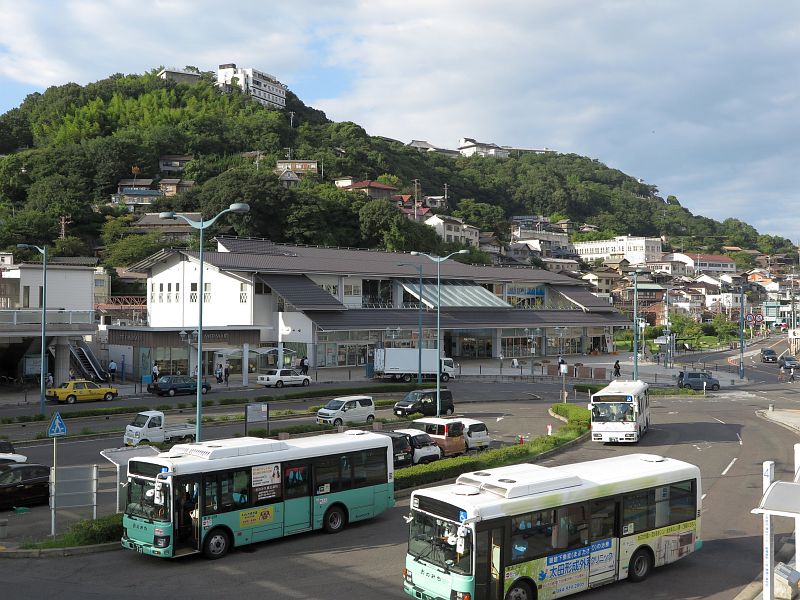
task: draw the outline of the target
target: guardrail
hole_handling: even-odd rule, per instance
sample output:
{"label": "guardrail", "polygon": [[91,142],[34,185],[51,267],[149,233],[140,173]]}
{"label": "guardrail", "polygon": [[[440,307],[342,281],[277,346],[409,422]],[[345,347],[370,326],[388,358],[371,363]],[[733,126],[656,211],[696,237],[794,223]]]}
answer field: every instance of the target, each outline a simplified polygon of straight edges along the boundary
{"label": "guardrail", "polygon": [[[82,311],[70,311],[62,309],[47,309],[45,317],[46,325],[61,324],[94,324],[94,310]],[[11,325],[41,325],[42,310],[38,309],[20,309],[18,310],[0,310],[0,324]]]}

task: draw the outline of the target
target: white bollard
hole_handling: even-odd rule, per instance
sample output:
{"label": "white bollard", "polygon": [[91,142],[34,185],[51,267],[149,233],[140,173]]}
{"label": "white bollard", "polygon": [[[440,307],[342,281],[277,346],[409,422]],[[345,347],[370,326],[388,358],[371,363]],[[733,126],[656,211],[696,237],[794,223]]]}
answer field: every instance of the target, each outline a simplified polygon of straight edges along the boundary
{"label": "white bollard", "polygon": [[552,436],[552,424],[548,424],[547,427],[547,434],[548,436]]}

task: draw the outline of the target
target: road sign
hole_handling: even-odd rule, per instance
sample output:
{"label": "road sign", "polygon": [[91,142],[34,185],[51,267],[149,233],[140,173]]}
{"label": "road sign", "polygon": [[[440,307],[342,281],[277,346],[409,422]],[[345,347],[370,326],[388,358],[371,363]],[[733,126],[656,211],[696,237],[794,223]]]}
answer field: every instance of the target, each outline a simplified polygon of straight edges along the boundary
{"label": "road sign", "polygon": [[755,315],[752,313],[747,313],[745,316],[745,318],[746,322],[752,324],[755,320]]}
{"label": "road sign", "polygon": [[59,413],[55,412],[51,420],[48,430],[48,437],[53,438],[66,436],[67,432],[67,429],[63,420]]}
{"label": "road sign", "polygon": [[756,323],[762,323],[764,320],[764,315],[760,313],[756,314],[755,315],[755,319]]}

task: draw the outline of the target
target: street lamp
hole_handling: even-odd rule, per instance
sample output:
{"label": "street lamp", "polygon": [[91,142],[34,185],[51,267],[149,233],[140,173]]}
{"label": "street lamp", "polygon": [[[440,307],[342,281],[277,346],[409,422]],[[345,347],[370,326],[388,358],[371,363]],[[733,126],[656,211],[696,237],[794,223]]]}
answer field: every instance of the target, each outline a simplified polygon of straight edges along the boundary
{"label": "street lamp", "polygon": [[229,208],[222,211],[212,218],[207,220],[194,221],[181,214],[177,214],[171,211],[161,212],[158,218],[165,219],[173,219],[180,218],[192,227],[199,230],[200,234],[199,265],[198,306],[197,349],[197,367],[198,371],[196,385],[196,441],[201,442],[202,408],[202,330],[204,295],[203,283],[204,259],[204,230],[214,224],[223,214],[230,213],[245,214],[251,209],[248,203],[232,203]]}
{"label": "street lamp", "polygon": [[43,256],[42,269],[43,273],[42,278],[41,319],[41,340],[40,363],[40,414],[45,415],[45,397],[46,357],[46,300],[47,278],[47,246],[40,247],[32,244],[17,244],[17,248],[22,249],[35,249]]}
{"label": "street lamp", "polygon": [[[190,358],[191,354],[191,346],[193,339],[198,337],[198,331],[188,331],[183,330],[179,332],[180,340],[187,342],[187,370],[186,374],[190,376],[192,375],[191,364],[190,366],[191,360]],[[196,373],[199,366],[200,365],[196,365]]]}
{"label": "street lamp", "polygon": [[418,372],[417,383],[422,384],[422,338],[423,334],[422,319],[423,294],[422,265],[407,263],[399,263],[398,266],[405,266],[413,268],[418,271],[419,279],[419,294],[418,317]]}
{"label": "street lamp", "polygon": [[440,416],[440,407],[441,409],[440,394],[441,366],[441,344],[440,321],[441,290],[440,277],[440,264],[455,255],[460,254],[468,254],[469,250],[463,249],[442,257],[435,256],[425,253],[412,251],[410,255],[417,256],[423,256],[436,263],[437,269],[437,319],[436,323],[437,351],[437,367],[436,390],[436,398],[437,406],[436,417]]}
{"label": "street lamp", "polygon": [[744,322],[745,300],[745,295],[744,284],[740,288],[740,308],[739,331],[739,370],[738,368],[739,380],[744,379],[744,347],[745,343],[744,334]]}
{"label": "street lamp", "polygon": [[532,377],[534,374],[534,360],[536,353],[536,338],[541,334],[541,330],[538,328],[534,328],[530,331],[528,327],[524,328],[524,333],[530,345],[530,373]]}
{"label": "street lamp", "polygon": [[562,380],[562,402],[567,403],[567,396],[565,380],[566,380],[567,368],[566,362],[563,356],[563,339],[567,328],[563,326],[557,326],[553,328],[557,333],[559,337],[559,357],[558,364],[559,370]]}

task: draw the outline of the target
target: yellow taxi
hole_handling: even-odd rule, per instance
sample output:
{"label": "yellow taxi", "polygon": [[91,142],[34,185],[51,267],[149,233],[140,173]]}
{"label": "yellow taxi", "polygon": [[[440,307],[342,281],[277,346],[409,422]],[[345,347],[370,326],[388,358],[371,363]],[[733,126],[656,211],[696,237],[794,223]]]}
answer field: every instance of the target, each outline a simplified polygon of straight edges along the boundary
{"label": "yellow taxi", "polygon": [[46,398],[62,403],[74,404],[76,402],[99,400],[109,401],[118,396],[118,390],[113,387],[98,384],[94,382],[86,380],[73,380],[62,383],[59,387],[46,389]]}

